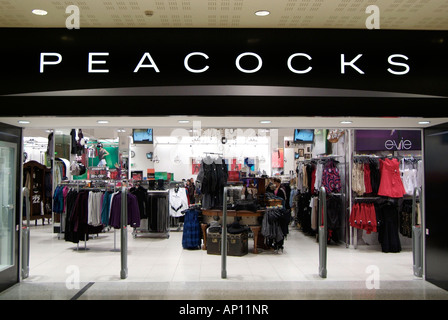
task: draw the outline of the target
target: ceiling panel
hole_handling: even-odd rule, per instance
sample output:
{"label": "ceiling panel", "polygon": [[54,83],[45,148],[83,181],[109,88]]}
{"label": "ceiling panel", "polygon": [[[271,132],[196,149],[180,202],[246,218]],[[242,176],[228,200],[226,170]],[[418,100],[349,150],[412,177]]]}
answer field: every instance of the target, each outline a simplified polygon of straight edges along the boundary
{"label": "ceiling panel", "polygon": [[[160,128],[191,128],[198,125],[202,128],[293,128],[297,127],[304,128],[422,128],[448,122],[448,118],[428,118],[406,117],[254,117],[250,116],[219,117],[182,116],[138,117],[119,116],[113,117],[68,117],[59,116],[55,117],[0,117],[0,122],[31,129],[72,128],[113,128],[117,129],[124,128],[143,128],[147,127]],[[19,124],[18,120],[29,120],[30,124]],[[98,124],[97,120],[108,120],[107,124]],[[271,120],[269,124],[261,123],[262,120]],[[179,123],[179,120],[189,120],[189,123]],[[429,124],[419,124],[420,121],[429,121]],[[353,121],[348,124],[340,123],[348,120]]]}
{"label": "ceiling panel", "polygon": [[[0,27],[41,27],[64,28],[66,19],[70,15],[65,12],[66,6],[74,4],[80,8],[80,26],[86,28],[192,28],[334,28],[365,29],[365,21],[369,14],[365,12],[368,5],[377,5],[380,10],[380,29],[437,30],[448,30],[448,0],[274,0],[221,0],[184,0],[180,1],[144,0],[122,1],[89,0],[84,1],[20,0],[0,0]],[[34,16],[31,11],[36,8],[48,11],[46,16]],[[267,10],[272,13],[264,18],[254,15],[257,10]],[[151,10],[152,15],[144,14]]]}

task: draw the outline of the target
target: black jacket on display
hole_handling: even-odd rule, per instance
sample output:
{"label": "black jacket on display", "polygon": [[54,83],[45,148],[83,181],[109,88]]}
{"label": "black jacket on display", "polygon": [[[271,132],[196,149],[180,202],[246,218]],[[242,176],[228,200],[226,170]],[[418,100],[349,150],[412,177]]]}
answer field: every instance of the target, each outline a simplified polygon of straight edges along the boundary
{"label": "black jacket on display", "polygon": [[226,163],[222,159],[220,163],[215,160],[206,161],[202,160],[201,165],[197,179],[201,184],[201,191],[203,195],[203,200],[202,207],[207,209],[212,208],[218,207],[223,205],[223,197],[224,187],[227,183],[228,175],[228,171]]}

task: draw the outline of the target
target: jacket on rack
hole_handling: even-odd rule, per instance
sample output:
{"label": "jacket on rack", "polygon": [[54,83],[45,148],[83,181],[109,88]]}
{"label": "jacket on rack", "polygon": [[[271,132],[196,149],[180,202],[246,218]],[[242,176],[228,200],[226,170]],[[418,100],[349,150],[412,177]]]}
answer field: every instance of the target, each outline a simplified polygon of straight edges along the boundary
{"label": "jacket on rack", "polygon": [[[130,193],[127,193],[127,198],[128,218],[127,225],[130,225],[132,227],[140,227],[140,214],[137,200],[136,196]],[[122,197],[121,192],[116,193],[111,200],[110,217],[109,225],[117,229],[121,227],[121,207]]]}
{"label": "jacket on rack", "polygon": [[220,161],[213,161],[209,156],[207,159],[210,160],[202,160],[200,168],[197,179],[201,184],[201,192],[203,196],[202,203],[203,208],[211,208],[218,207],[223,205],[223,191],[228,179],[228,168],[223,159]]}
{"label": "jacket on rack", "polygon": [[263,217],[262,224],[261,232],[264,237],[278,242],[282,240],[287,236],[288,232],[288,227],[291,217],[290,212],[291,211],[283,208],[271,208],[267,209]]}
{"label": "jacket on rack", "polygon": [[185,212],[182,240],[182,245],[184,249],[199,249],[201,244],[201,231],[199,221],[199,210],[192,208],[194,209],[187,209]]}
{"label": "jacket on rack", "polygon": [[189,208],[187,196],[186,189],[181,187],[176,187],[178,188],[173,188],[169,190],[169,212],[170,216],[174,217],[178,217],[183,216],[182,211],[183,211]]}

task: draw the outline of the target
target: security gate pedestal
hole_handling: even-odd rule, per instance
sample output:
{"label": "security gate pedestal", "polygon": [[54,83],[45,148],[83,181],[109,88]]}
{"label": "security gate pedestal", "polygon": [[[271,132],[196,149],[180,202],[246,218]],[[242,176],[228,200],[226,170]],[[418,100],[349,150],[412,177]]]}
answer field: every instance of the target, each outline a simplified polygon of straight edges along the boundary
{"label": "security gate pedestal", "polygon": [[420,196],[418,205],[420,209],[420,214],[422,214],[421,207],[421,188],[415,188],[413,195],[412,218],[412,241],[413,263],[413,272],[416,277],[423,277],[423,255],[422,232],[422,228],[417,223],[416,211],[417,205],[417,192]]}
{"label": "security gate pedestal", "polygon": [[319,275],[322,279],[327,277],[327,218],[326,195],[326,191],[324,187],[321,187],[319,194],[319,209],[318,213],[319,217],[319,226],[318,230],[319,240]]}

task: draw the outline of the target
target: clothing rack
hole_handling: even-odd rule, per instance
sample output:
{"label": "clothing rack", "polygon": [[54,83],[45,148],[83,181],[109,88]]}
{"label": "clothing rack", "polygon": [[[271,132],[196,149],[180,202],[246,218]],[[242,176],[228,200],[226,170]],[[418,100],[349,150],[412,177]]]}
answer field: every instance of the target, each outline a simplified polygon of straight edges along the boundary
{"label": "clothing rack", "polygon": [[[113,181],[113,191],[111,189],[112,187],[111,182],[104,181],[88,180],[63,180],[57,185],[60,186],[76,187],[76,192],[83,191],[96,191],[103,192],[108,191],[116,192],[117,182]],[[77,251],[81,250],[88,250],[87,245],[86,246],[88,234],[84,235],[84,247],[83,249],[79,247],[79,241],[77,244]],[[59,230],[58,239],[62,239],[62,213],[61,215],[61,224]],[[115,230],[114,228],[114,249],[111,251],[117,251],[116,247]],[[92,235],[92,239],[94,239],[94,235]]]}
{"label": "clothing rack", "polygon": [[328,155],[324,156],[314,157],[313,158],[301,160],[297,160],[296,164],[302,163],[317,162],[321,161],[325,162],[325,161],[342,157],[345,157],[342,155]]}
{"label": "clothing rack", "polygon": [[165,189],[163,190],[146,190],[147,195],[151,196],[155,195],[159,197],[165,197],[166,201],[166,206],[164,209],[158,210],[157,215],[157,229],[163,231],[150,231],[149,229],[150,225],[150,221],[149,217],[141,219],[141,221],[146,220],[147,225],[146,229],[142,228],[142,222],[140,228],[133,228],[132,236],[135,240],[138,234],[144,234],[150,237],[155,238],[163,238],[161,237],[169,238],[169,222],[170,224],[169,215],[169,190]]}
{"label": "clothing rack", "polygon": [[352,158],[365,158],[384,159],[388,158],[390,159],[394,158],[399,159],[420,160],[422,159],[422,156],[406,155],[393,155],[391,154],[382,156],[374,155],[369,155],[357,154],[352,156],[354,157]]}

